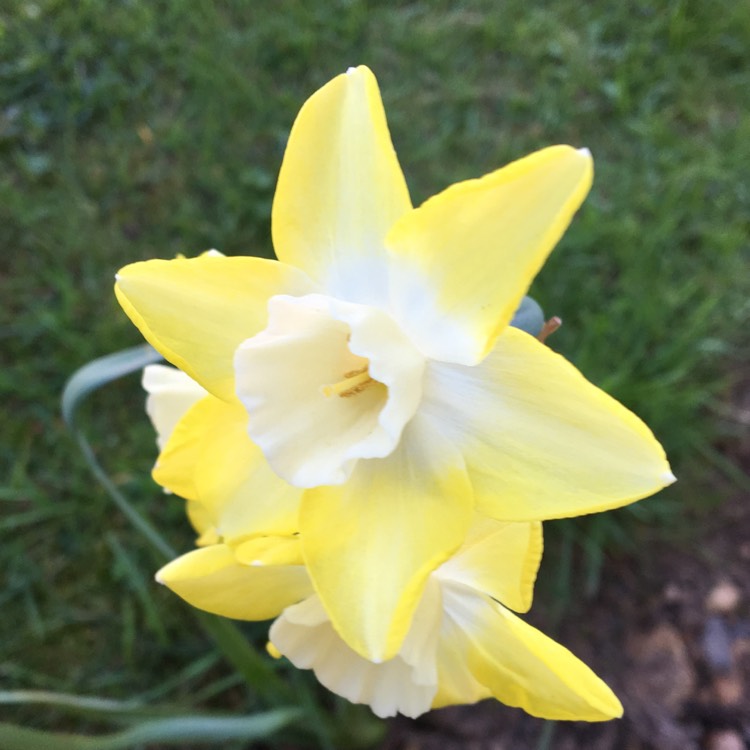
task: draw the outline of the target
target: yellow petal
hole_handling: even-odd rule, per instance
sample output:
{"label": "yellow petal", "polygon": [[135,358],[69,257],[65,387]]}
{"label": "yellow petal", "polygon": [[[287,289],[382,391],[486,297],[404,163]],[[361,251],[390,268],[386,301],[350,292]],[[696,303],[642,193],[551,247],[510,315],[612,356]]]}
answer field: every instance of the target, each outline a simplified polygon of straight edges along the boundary
{"label": "yellow petal", "polygon": [[194,529],[198,532],[199,536],[196,540],[196,546],[206,546],[219,543],[221,539],[215,527],[215,521],[214,516],[211,510],[198,501],[192,500],[188,500],[186,504],[186,512],[189,520]]}
{"label": "yellow petal", "polygon": [[506,523],[482,516],[476,516],[464,543],[457,553],[436,571],[436,576],[442,580],[450,580],[464,584],[487,594],[515,611],[525,612],[530,609],[533,596],[533,588],[542,555],[543,544],[541,523]]}
{"label": "yellow petal", "polygon": [[591,186],[593,170],[589,152],[557,145],[532,154],[482,178],[455,184],[403,217],[390,232],[385,243],[395,253],[394,300],[396,316],[425,354],[436,359],[468,365],[477,363],[489,352],[497,336],[508,324],[538,270],[564,232]]}
{"label": "yellow petal", "polygon": [[226,399],[234,398],[233,356],[238,345],[264,328],[267,322],[267,299],[276,294],[304,294],[315,290],[310,281],[301,271],[274,261],[257,258],[203,255],[193,259],[154,260],[127,265],[118,273],[115,294],[124,310],[146,339],[167,359],[216,396]]}
{"label": "yellow petal", "polygon": [[426,407],[436,413],[447,433],[463,453],[474,489],[478,512],[501,520],[516,521],[541,520],[573,516],[616,508],[649,495],[674,481],[663,450],[646,425],[637,416],[585,379],[574,366],[526,333],[509,327],[498,340],[495,348],[479,366],[471,367],[433,363],[428,370],[425,391]]}
{"label": "yellow petal", "polygon": [[367,659],[379,661],[391,658],[401,647],[429,573],[449,556],[463,542],[470,519],[473,499],[460,454],[440,433],[434,424],[417,415],[405,429],[399,448],[385,459],[360,460],[346,485],[311,489],[304,494],[300,511],[300,529],[306,562],[316,589],[337,631],[350,647]]}
{"label": "yellow petal", "polygon": [[536,717],[557,720],[603,721],[622,716],[622,706],[608,686],[568,650],[521,620],[496,602],[455,584],[443,585],[443,597],[446,616],[454,621],[460,630],[454,631],[453,636],[462,639],[470,670],[477,681],[488,688],[497,699],[508,705],[521,708]]}
{"label": "yellow petal", "polygon": [[156,575],[157,580],[167,586],[191,605],[208,612],[236,619],[249,620],[263,620],[277,616],[282,610],[310,595],[312,590],[307,573],[302,565],[268,565],[246,566],[238,563],[230,547],[218,544],[191,551],[166,565]]}
{"label": "yellow petal", "polygon": [[209,395],[193,407],[177,425],[154,470],[154,480],[172,491],[199,502],[225,541],[231,542],[255,535],[266,534],[290,534],[297,531],[297,514],[302,491],[289,485],[274,474],[259,449],[247,435],[247,413],[238,401],[226,402]]}
{"label": "yellow petal", "polygon": [[443,617],[441,625],[441,634],[437,649],[438,689],[431,707],[439,708],[451,705],[471,704],[483,699],[492,697],[491,691],[476,680],[469,667],[467,656],[466,639],[458,625],[449,617]]}
{"label": "yellow petal", "polygon": [[234,554],[237,561],[242,564],[249,565],[300,565],[304,564],[299,536],[272,535],[256,537],[234,546]]}
{"label": "yellow petal", "polygon": [[157,433],[157,443],[160,449],[164,447],[176,424],[193,404],[207,395],[206,391],[186,374],[176,368],[155,364],[144,367],[141,384],[148,394],[146,401],[146,411]]}
{"label": "yellow petal", "polygon": [[215,413],[212,407],[213,402],[223,403],[213,396],[207,395],[188,409],[172,430],[152,470],[153,479],[165,489],[194,503],[193,513],[207,521],[206,510],[198,511],[197,505],[201,505],[195,483],[195,466],[200,457],[205,432],[193,428],[193,423],[200,420],[201,428],[214,429],[213,420],[203,418],[207,412],[212,418]]}
{"label": "yellow petal", "polygon": [[373,294],[385,292],[386,270],[385,235],[396,220],[411,208],[407,187],[391,142],[377,83],[369,68],[359,67],[335,78],[310,97],[301,110],[292,128],[281,169],[273,205],[272,224],[274,247],[280,260],[303,269],[332,295],[352,301],[373,303]]}

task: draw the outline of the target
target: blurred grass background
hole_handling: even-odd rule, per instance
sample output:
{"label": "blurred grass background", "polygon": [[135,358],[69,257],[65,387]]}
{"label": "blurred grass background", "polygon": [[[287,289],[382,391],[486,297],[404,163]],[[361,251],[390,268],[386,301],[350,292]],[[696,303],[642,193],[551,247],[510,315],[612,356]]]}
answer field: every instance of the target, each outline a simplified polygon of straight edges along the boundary
{"label": "blurred grass background", "polygon": [[[60,420],[57,402],[65,379],[91,358],[139,343],[139,336],[117,307],[111,289],[114,272],[126,262],[217,248],[228,254],[272,255],[268,216],[288,129],[307,95],[350,65],[367,63],[379,77],[391,130],[415,203],[458,180],[480,175],[535,149],[562,142],[592,149],[597,173],[592,194],[533,288],[534,297],[566,323],[550,342],[595,381],[640,414],[664,444],[681,481],[666,493],[625,510],[559,526],[560,541],[584,550],[586,588],[595,591],[601,558],[612,549],[638,550],[644,541],[694,533],[696,515],[748,480],[717,448],[738,437],[730,400],[748,362],[750,180],[750,5],[731,0],[600,3],[477,0],[473,2],[253,1],[99,0],[6,0],[0,7],[0,384],[5,416],[0,425],[0,608],[0,683],[5,686],[221,705],[241,711],[253,706],[253,697],[222,664],[179,600],[151,582],[158,560],[92,482]],[[148,477],[156,449],[135,378],[98,393],[86,416],[101,459],[117,483],[181,550],[193,542],[178,500],[162,495]],[[55,712],[14,712],[12,717],[56,727]],[[551,595],[566,601],[565,575]]]}

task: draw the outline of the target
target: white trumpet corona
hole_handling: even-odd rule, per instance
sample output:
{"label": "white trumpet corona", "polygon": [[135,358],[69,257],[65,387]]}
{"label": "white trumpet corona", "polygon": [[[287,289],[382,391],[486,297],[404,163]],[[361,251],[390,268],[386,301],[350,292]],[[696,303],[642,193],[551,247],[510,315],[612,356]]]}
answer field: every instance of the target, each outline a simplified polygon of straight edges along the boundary
{"label": "white trumpet corona", "polygon": [[396,449],[403,429],[414,415],[421,400],[425,359],[387,313],[375,307],[341,301],[324,295],[312,294],[299,297],[280,295],[270,298],[268,327],[239,346],[235,356],[236,392],[250,415],[248,431],[278,476],[299,488],[341,484],[347,480],[359,458],[383,458]]}

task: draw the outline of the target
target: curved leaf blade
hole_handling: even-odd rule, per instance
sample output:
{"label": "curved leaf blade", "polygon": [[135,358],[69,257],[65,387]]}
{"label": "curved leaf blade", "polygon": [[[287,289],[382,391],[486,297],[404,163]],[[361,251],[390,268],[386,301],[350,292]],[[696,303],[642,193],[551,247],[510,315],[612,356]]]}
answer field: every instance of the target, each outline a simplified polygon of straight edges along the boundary
{"label": "curved leaf blade", "polygon": [[75,424],[75,415],[78,407],[91,392],[110,382],[142,369],[146,366],[163,360],[162,356],[148,344],[144,344],[95,359],[79,368],[68,380],[64,388],[61,401],[61,407],[63,418],[69,428],[73,428]]}
{"label": "curved leaf blade", "polygon": [[[77,409],[93,391],[117,379],[138,371],[147,365],[162,360],[161,356],[149,345],[142,345],[96,359],[77,370],[68,381],[62,394],[62,410],[64,419],[76,438],[79,448],[90,470],[112,501],[164,560],[178,556],[176,552],[153,525],[130,501],[114,483],[99,462],[92,446],[76,422]],[[220,651],[255,691],[273,706],[289,699],[290,691],[268,660],[254,649],[233,622],[194,609],[193,613],[204,629],[214,640]]]}

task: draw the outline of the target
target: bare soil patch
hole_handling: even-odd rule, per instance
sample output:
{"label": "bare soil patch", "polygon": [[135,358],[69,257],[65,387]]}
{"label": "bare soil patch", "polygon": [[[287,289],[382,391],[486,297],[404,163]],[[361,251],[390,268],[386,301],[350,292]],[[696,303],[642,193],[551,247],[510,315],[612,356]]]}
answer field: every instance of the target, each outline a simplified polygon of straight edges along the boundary
{"label": "bare soil patch", "polygon": [[[659,543],[638,559],[621,559],[610,563],[604,573],[600,595],[571,614],[562,624],[557,637],[596,670],[614,688],[625,708],[624,719],[601,724],[543,722],[490,700],[468,707],[453,707],[431,712],[415,721],[402,718],[392,720],[383,750],[750,750],[750,497],[738,494],[702,519],[696,542],[689,547]],[[544,629],[543,614],[534,622]]]}

